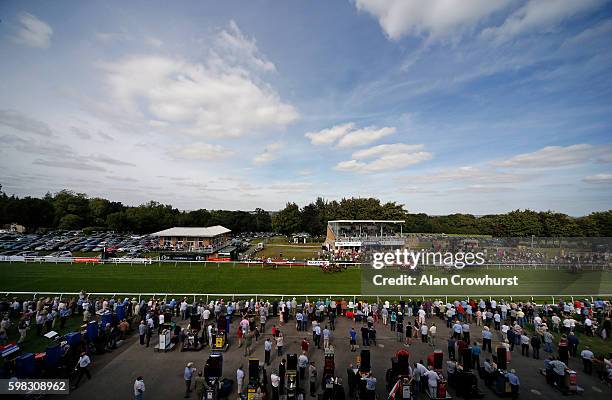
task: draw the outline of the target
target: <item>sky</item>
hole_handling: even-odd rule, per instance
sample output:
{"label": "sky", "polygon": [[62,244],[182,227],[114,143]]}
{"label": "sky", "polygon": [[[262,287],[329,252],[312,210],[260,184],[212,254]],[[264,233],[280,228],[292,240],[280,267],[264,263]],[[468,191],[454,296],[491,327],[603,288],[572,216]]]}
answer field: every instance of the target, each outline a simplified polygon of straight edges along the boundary
{"label": "sky", "polygon": [[134,205],[154,200],[184,209],[281,209],[289,200],[303,206],[320,196],[328,200],[369,196],[404,204],[408,212],[489,214],[521,209],[552,210],[577,216],[612,208],[612,2],[604,0],[454,0],[222,1],[63,1],[59,2],[2,0],[0,4],[0,183],[5,193],[38,196],[67,189]]}

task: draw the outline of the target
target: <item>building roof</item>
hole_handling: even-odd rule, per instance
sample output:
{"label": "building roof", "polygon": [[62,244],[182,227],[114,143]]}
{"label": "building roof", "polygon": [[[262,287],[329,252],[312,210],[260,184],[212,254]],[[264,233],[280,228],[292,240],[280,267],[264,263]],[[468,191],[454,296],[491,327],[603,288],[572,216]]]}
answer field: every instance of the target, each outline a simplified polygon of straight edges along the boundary
{"label": "building roof", "polygon": [[328,223],[403,223],[406,221],[404,220],[335,220],[331,221],[328,221]]}
{"label": "building roof", "polygon": [[219,250],[218,249],[218,253],[230,253],[236,250],[236,247],[234,246],[228,246],[223,248]]}
{"label": "building roof", "polygon": [[152,236],[165,237],[213,237],[231,232],[232,231],[220,225],[205,227],[175,227],[160,231],[152,234]]}

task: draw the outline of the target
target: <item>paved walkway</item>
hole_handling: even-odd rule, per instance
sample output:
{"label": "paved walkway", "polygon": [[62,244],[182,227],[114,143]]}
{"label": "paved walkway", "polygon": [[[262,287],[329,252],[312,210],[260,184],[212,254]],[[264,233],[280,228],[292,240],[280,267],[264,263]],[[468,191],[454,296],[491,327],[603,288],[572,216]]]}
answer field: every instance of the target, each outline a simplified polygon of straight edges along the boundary
{"label": "paved walkway", "polygon": [[[136,376],[143,375],[146,386],[145,400],[180,399],[184,396],[183,368],[191,360],[198,369],[202,368],[210,353],[207,348],[198,352],[182,352],[154,353],[153,347],[147,348],[139,345],[137,336],[133,335],[119,350],[95,358],[91,381],[83,381],[78,389],[65,398],[72,400],[82,399],[86,400],[133,399],[132,387]],[[519,348],[515,348],[510,366],[516,370],[521,382],[520,399],[560,399],[566,397],[545,383],[545,378],[537,372],[543,365],[543,358],[537,360],[521,356]],[[385,382],[385,372],[391,365],[390,358],[400,349],[405,347],[387,327],[377,324],[378,345],[370,347],[372,370],[378,380],[377,391],[378,399],[386,399]],[[358,353],[349,352],[348,333],[352,322],[340,317],[331,342],[335,347],[335,362],[337,375],[345,381],[345,390],[348,395],[346,383],[346,367],[354,362]],[[585,388],[584,396],[590,400],[611,399],[612,392],[595,378],[582,373],[581,361],[572,358],[569,366],[579,372],[578,383]],[[228,351],[224,353],[223,376],[235,380],[236,368],[243,364],[247,374],[247,360],[243,355],[243,350],[233,342]],[[305,334],[296,331],[294,322],[282,327],[285,338],[285,353],[300,353],[300,343]],[[432,346],[415,341],[409,349],[412,363],[421,359],[426,360],[426,356],[432,352]],[[322,373],[324,350],[313,349],[311,333],[307,332],[311,344],[309,359],[315,361],[320,377]],[[277,323],[278,319],[271,319],[268,323],[266,333],[255,344],[252,356],[264,360],[263,340],[269,335],[272,323]],[[443,349],[447,361],[446,342],[447,337],[444,322],[436,320],[439,348]],[[479,387],[487,399],[493,399],[498,397],[479,380]],[[268,375],[277,367],[280,360],[276,355],[276,350],[274,345],[271,366],[266,369]],[[472,339],[480,339],[480,330],[472,324]],[[482,353],[481,362],[486,358],[488,353]],[[454,395],[454,390],[449,388],[450,395]],[[152,339],[151,347],[158,341]],[[360,325],[355,327],[359,334]],[[494,339],[493,348],[498,343]],[[195,400],[195,392],[190,397]]]}

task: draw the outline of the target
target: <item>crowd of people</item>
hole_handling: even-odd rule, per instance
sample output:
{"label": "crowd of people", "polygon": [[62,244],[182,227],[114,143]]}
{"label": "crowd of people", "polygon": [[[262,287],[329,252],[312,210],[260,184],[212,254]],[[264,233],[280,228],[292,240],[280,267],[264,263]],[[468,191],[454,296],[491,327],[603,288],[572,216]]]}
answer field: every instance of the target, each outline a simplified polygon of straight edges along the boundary
{"label": "crowd of people", "polygon": [[[609,302],[602,299],[566,301],[560,300],[554,304],[489,299],[380,301],[374,302],[327,298],[314,300],[292,298],[282,301],[245,299],[233,300],[143,299],[93,298],[82,291],[76,298],[3,299],[0,304],[2,338],[6,343],[8,330],[16,321],[20,333],[18,341],[23,342],[31,325],[35,325],[35,334],[40,335],[65,325],[68,318],[79,318],[84,322],[99,319],[122,305],[125,312],[124,318],[100,327],[99,339],[79,356],[77,385],[83,376],[90,378],[88,368],[93,354],[112,350],[131,330],[137,330],[141,346],[148,347],[153,333],[168,329],[172,331],[172,339],[182,349],[191,336],[201,345],[212,347],[213,332],[222,331],[241,348],[245,360],[252,354],[257,343],[263,342],[265,366],[271,366],[273,357],[278,363],[267,380],[272,385],[259,388],[259,392],[275,400],[283,393],[286,370],[285,331],[289,323],[301,336],[298,372],[306,392],[315,393],[320,389],[316,366],[310,358],[313,351],[325,351],[342,344],[344,337],[350,351],[376,346],[379,333],[392,334],[403,346],[424,345],[445,350],[448,357],[446,372],[449,378],[466,363],[466,354],[470,354],[470,362],[489,385],[497,370],[496,347],[505,347],[510,366],[514,357],[543,358],[543,369],[560,375],[574,359],[580,360],[584,373],[594,374],[609,384],[612,379],[612,361],[609,354],[597,354],[587,346],[580,346],[579,335],[592,336],[605,341],[610,339],[612,308]],[[415,393],[431,388],[440,376],[425,363],[416,361],[410,368]],[[350,397],[361,390],[363,397],[376,390],[375,373],[360,375],[353,372],[346,376]],[[188,365],[184,375],[186,386],[185,396],[192,394],[192,381],[199,382],[197,371]],[[513,368],[507,367],[505,373],[517,394],[520,380]],[[349,319],[351,327],[348,332],[336,333],[337,318]],[[241,394],[245,391],[244,372],[240,368],[236,373],[237,393]],[[140,377],[135,383],[135,398],[144,396],[144,380]],[[193,387],[199,396],[206,384],[197,384]]]}

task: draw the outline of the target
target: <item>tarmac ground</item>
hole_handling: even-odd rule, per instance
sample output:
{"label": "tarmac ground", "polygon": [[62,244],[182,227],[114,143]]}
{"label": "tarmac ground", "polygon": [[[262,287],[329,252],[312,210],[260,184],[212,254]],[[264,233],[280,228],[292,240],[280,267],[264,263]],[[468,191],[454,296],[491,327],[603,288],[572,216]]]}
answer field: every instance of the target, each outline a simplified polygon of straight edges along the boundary
{"label": "tarmac ground", "polygon": [[[93,358],[92,380],[83,379],[79,387],[63,398],[71,400],[89,400],[132,399],[135,377],[142,375],[146,386],[144,400],[181,399],[185,397],[184,368],[188,362],[193,362],[198,370],[202,369],[211,352],[208,347],[196,352],[174,350],[166,353],[154,352],[154,345],[158,342],[155,334],[149,348],[139,345],[138,335],[131,335],[116,351]],[[377,399],[388,399],[388,394],[385,388],[385,373],[391,366],[391,359],[399,349],[407,349],[410,353],[410,363],[425,359],[434,350],[431,345],[415,339],[409,348],[397,340],[396,334],[379,322],[376,326],[378,344],[370,346],[372,371],[377,380]],[[522,356],[518,345],[511,356],[509,368],[514,368],[520,379],[520,399],[559,399],[567,397],[556,389],[548,385],[539,371],[547,354],[542,349],[539,360]],[[355,364],[361,348],[354,352],[350,351],[348,335],[351,325],[358,331],[358,344],[361,344],[360,325],[343,317],[338,317],[330,343],[334,346],[336,375],[342,378],[347,396],[346,371],[350,363]],[[308,356],[310,361],[314,361],[321,379],[323,371],[324,350],[314,348],[311,331],[298,332],[293,320],[280,328],[285,337],[285,354],[292,353],[300,354],[300,342],[306,336],[311,343]],[[577,358],[572,358],[569,366],[578,372],[578,384],[585,389],[582,395],[592,400],[612,399],[612,390],[594,376],[582,373],[582,362]],[[244,347],[239,349],[235,337],[230,337],[230,347],[223,354],[223,377],[236,381],[237,366],[243,365],[248,380],[248,357],[244,357]],[[271,336],[270,330],[273,324],[278,324],[278,318],[270,318],[266,326],[266,330],[254,345],[251,357],[264,361],[264,339]],[[449,334],[444,321],[435,319],[438,331],[436,348],[443,350],[445,363],[448,358],[446,342]],[[478,386],[485,399],[494,399],[498,397],[493,391],[485,386],[483,380],[478,379]],[[267,375],[277,368],[280,360],[273,345],[271,365],[265,367]],[[471,324],[471,340],[481,341],[481,329]],[[309,399],[307,377],[302,387],[306,389],[305,399]],[[230,399],[238,398],[235,382]],[[484,351],[481,355],[481,364],[490,354]],[[493,342],[493,350],[500,340],[495,334]],[[455,398],[453,387],[448,388],[449,394]],[[323,392],[319,381],[317,393]],[[195,400],[196,394],[192,391],[190,398]],[[231,327],[237,327],[235,317]],[[422,392],[419,398],[429,398]]]}

